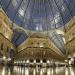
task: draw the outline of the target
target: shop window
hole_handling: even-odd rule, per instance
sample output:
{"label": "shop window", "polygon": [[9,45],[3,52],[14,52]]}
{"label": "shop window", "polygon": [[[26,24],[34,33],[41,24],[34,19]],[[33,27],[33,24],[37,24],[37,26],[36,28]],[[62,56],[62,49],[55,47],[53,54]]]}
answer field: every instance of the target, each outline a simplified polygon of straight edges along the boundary
{"label": "shop window", "polygon": [[40,59],[36,59],[36,62],[39,63],[40,63]]}
{"label": "shop window", "polygon": [[43,63],[46,63],[46,59],[43,59]]}
{"label": "shop window", "polygon": [[33,61],[33,59],[30,59],[31,64]]}

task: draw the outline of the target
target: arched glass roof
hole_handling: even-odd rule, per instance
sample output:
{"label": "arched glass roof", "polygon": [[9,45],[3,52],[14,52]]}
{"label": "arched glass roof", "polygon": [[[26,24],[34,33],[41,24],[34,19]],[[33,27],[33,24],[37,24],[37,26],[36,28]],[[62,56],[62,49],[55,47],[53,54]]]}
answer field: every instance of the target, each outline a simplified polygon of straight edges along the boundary
{"label": "arched glass roof", "polygon": [[41,31],[45,31],[61,27],[65,25],[75,14],[75,1],[73,0],[0,0],[0,4],[10,18],[10,19],[18,25],[22,27],[30,30]]}
{"label": "arched glass roof", "polygon": [[13,33],[12,42],[16,47],[20,45],[22,43],[28,38],[27,34],[22,31],[20,31],[14,30]]}
{"label": "arched glass roof", "polygon": [[[55,29],[62,27],[64,27],[67,22],[69,22],[72,17],[75,16],[75,0],[0,0],[0,5],[6,13],[13,23],[11,24],[15,23],[19,26],[24,28],[25,29],[31,30],[34,31],[47,31]],[[54,31],[51,33],[50,31],[49,37],[60,50],[64,53],[65,53],[64,44],[63,36],[58,34]],[[12,42],[17,46],[19,45],[26,40],[28,36],[25,33],[21,32],[14,31],[14,35],[12,39]]]}

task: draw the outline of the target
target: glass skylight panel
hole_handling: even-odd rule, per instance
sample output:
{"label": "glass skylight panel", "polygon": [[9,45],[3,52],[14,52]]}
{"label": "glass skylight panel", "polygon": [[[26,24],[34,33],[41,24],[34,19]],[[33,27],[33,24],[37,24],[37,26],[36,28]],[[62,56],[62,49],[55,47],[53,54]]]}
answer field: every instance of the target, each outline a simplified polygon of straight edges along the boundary
{"label": "glass skylight panel", "polygon": [[29,0],[23,0],[24,5],[25,4],[28,3]]}
{"label": "glass skylight panel", "polygon": [[58,27],[64,26],[63,22],[61,21],[56,24],[56,28],[60,28]]}
{"label": "glass skylight panel", "polygon": [[59,12],[56,12],[55,16],[53,17],[56,18],[60,16]]}
{"label": "glass skylight panel", "polygon": [[20,8],[21,8],[25,11],[27,7],[28,3],[28,0],[23,0],[23,2],[21,4]]}
{"label": "glass skylight panel", "polygon": [[40,25],[39,30],[42,31],[43,31],[43,28],[41,24]]}
{"label": "glass skylight panel", "polygon": [[57,24],[59,22],[60,18],[61,17],[57,17],[56,19],[55,17],[55,24]]}
{"label": "glass skylight panel", "polygon": [[36,24],[36,31],[42,31],[43,29],[41,24]]}
{"label": "glass skylight panel", "polygon": [[59,35],[55,32],[53,32],[51,38],[52,36],[52,40],[56,46],[62,50],[64,45],[63,38],[58,36],[61,36]]}
{"label": "glass skylight panel", "polygon": [[63,13],[65,10],[65,8],[62,4],[61,9]]}
{"label": "glass skylight panel", "polygon": [[12,4],[16,7],[18,4],[16,0],[12,0]]}
{"label": "glass skylight panel", "polygon": [[50,22],[51,26],[55,24],[54,20]]}
{"label": "glass skylight panel", "polygon": [[59,21],[60,22],[61,19],[59,15],[57,18],[54,18],[55,22],[56,25]]}
{"label": "glass skylight panel", "polygon": [[69,3],[73,0],[65,0],[67,4],[71,4]]}
{"label": "glass skylight panel", "polygon": [[[61,36],[59,35],[55,32],[53,32],[49,34],[50,39],[51,39],[58,48],[59,48],[63,53],[65,49],[64,48],[64,44],[61,42],[63,42],[62,37],[57,38],[59,37],[57,36]],[[61,40],[61,41],[60,42],[60,40]]]}
{"label": "glass skylight panel", "polygon": [[22,0],[12,0],[12,3],[15,8],[17,8],[21,1]]}
{"label": "glass skylight panel", "polygon": [[60,12],[59,11],[56,5],[55,7],[53,6],[52,6],[53,15],[56,15],[56,12]]}
{"label": "glass skylight panel", "polygon": [[51,27],[52,29],[55,28],[55,24],[54,20],[50,22]]}
{"label": "glass skylight panel", "polygon": [[36,31],[40,30],[39,29],[39,24],[36,24]]}
{"label": "glass skylight panel", "polygon": [[48,17],[49,21],[52,21],[53,19],[53,14],[50,14]]}
{"label": "glass skylight panel", "polygon": [[27,13],[25,15],[26,18],[29,19],[30,19],[30,15],[31,17],[30,12],[31,11],[27,11]]}
{"label": "glass skylight panel", "polygon": [[60,6],[65,2],[62,0],[55,0],[55,2],[56,2],[58,6]]}
{"label": "glass skylight panel", "polygon": [[24,16],[24,11],[21,7],[18,12],[21,16]]}

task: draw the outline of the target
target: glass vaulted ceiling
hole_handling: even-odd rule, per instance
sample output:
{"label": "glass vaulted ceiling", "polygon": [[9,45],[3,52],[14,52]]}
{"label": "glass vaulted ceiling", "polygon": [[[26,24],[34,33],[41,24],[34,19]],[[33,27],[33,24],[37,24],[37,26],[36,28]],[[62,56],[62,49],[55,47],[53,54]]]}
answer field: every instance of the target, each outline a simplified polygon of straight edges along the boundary
{"label": "glass vaulted ceiling", "polygon": [[22,27],[30,30],[41,31],[45,31],[53,29],[58,28],[65,25],[75,14],[74,11],[75,13],[75,6],[74,8],[75,4],[75,1],[73,0],[0,0],[0,3],[3,8],[12,21],[16,23],[18,25]]}
{"label": "glass vaulted ceiling", "polygon": [[[46,31],[55,29],[61,27],[65,26],[66,23],[69,22],[70,19],[74,16],[75,16],[75,0],[0,0],[0,5],[6,13],[10,19],[11,19],[13,23],[16,23],[17,25],[26,29],[37,31]],[[56,33],[58,32],[54,31],[49,33],[49,37],[60,50],[64,53],[65,53],[63,36],[59,34]],[[15,30],[14,33],[14,37],[13,35],[12,42],[17,46],[18,46],[28,38],[28,36],[23,32],[19,32]]]}

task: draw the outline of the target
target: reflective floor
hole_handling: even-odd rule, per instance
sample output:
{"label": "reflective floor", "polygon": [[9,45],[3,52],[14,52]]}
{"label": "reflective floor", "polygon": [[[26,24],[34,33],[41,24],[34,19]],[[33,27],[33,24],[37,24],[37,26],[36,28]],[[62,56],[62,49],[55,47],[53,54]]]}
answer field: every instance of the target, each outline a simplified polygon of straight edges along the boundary
{"label": "reflective floor", "polygon": [[69,67],[70,68],[64,67],[50,68],[37,68],[39,67],[35,68],[31,68],[23,67],[18,67],[16,66],[12,68],[13,67],[1,67],[0,65],[0,75],[75,75],[75,68]]}

